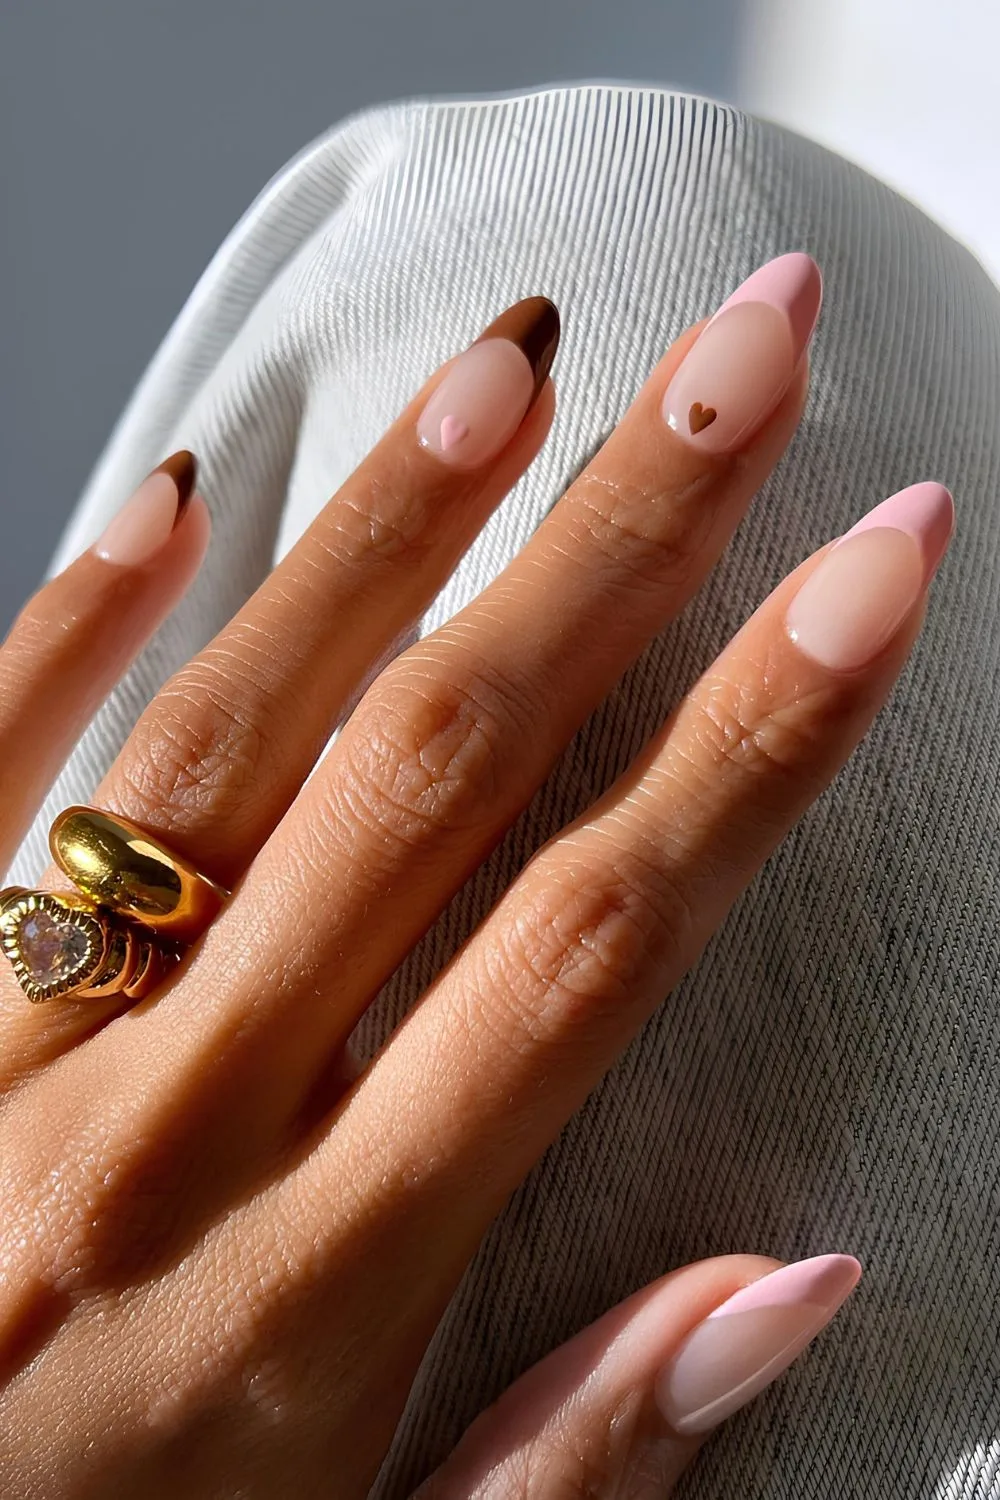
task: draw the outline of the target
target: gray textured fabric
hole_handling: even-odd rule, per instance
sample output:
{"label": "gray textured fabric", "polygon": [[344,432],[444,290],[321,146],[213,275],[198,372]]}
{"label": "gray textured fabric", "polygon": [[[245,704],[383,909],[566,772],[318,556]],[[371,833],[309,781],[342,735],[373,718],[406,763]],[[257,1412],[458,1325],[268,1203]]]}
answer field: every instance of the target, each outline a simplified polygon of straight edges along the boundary
{"label": "gray textured fabric", "polygon": [[400,1498],[442,1457],[476,1413],[522,1369],[616,1300],[665,1269],[714,1252],[856,1252],[868,1273],[848,1308],[786,1379],[725,1426],[683,1486],[687,1497],[937,1497],[954,1500],[1000,1495],[1000,1356],[997,1351],[1000,1118],[996,1007],[1000,958],[999,692],[1000,295],[972,256],[909,203],[857,168],[789,132],[714,102],[649,88],[589,84],[491,100],[402,102],[352,117],[292,162],[256,201],[213,261],[144,378],[82,500],[57,562],[84,545],[148,468],[181,443],[200,453],[215,538],[197,586],[91,726],[14,867],[17,880],[37,879],[49,818],[66,802],[87,800],[139,711],[170,671],[226,621],[427,376],[515,298],[541,291],[564,311],[557,423],[543,453],[480,538],[425,622],[444,620],[507,561],[614,424],[669,341],[775,253],[806,248],[823,265],[827,300],[814,346],[812,394],[799,435],[702,593],[580,734],[531,808],[397,977],[359,1033],[371,1048],[543,839],[592,799],[629,761],[676,697],[787,570],[897,487],[933,476],[954,490],[959,524],[916,655],[866,744],[737,905],[696,969],[666,1002],[497,1221],[439,1329],[373,1495]]}

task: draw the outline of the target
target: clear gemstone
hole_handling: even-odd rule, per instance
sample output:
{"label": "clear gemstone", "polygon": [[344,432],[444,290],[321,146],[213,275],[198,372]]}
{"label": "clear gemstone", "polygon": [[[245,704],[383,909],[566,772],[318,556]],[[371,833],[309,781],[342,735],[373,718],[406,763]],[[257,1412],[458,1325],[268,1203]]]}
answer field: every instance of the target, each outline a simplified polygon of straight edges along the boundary
{"label": "clear gemstone", "polygon": [[18,944],[21,958],[36,983],[40,986],[67,983],[81,973],[86,966],[90,947],[86,932],[70,921],[56,919],[44,910],[36,910],[29,913],[20,925]]}

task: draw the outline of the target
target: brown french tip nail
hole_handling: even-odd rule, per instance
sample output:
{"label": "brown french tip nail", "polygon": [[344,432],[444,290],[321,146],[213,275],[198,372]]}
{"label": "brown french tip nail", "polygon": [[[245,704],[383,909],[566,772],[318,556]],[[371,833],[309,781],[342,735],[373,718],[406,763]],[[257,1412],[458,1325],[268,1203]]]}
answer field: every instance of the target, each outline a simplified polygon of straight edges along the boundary
{"label": "brown french tip nail", "polygon": [[466,470],[477,469],[495,457],[512,438],[542,389],[559,343],[560,321],[556,306],[545,297],[528,297],[501,313],[454,361],[433,392],[416,423],[419,445],[449,466]]}
{"label": "brown french tip nail", "polygon": [[152,560],[167,542],[183,514],[193,492],[197,475],[197,465],[194,457],[188,450],[180,450],[169,457],[146,477],[122,508],[114,517],[94,546],[95,554],[105,561],[122,566],[140,566]]}
{"label": "brown french tip nail", "polygon": [[506,339],[518,346],[529,361],[534,379],[531,401],[536,398],[548,375],[558,347],[561,329],[559,312],[553,302],[543,296],[534,296],[519,301],[504,312],[487,327],[474,343],[478,344],[493,338]]}
{"label": "brown french tip nail", "polygon": [[194,490],[197,477],[197,462],[194,455],[188,450],[178,450],[157,467],[152,473],[166,473],[176,484],[178,494],[176,515],[174,525],[178,524]]}

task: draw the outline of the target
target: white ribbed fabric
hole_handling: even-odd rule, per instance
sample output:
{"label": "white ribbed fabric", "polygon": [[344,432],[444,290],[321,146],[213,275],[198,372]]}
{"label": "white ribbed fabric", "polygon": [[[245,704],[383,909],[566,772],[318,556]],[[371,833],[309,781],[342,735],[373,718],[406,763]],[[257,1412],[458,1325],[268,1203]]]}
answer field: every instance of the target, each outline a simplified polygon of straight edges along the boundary
{"label": "white ribbed fabric", "polygon": [[792,1258],[833,1249],[857,1253],[867,1273],[846,1311],[784,1380],[729,1423],[685,1482],[686,1496],[806,1500],[1000,1497],[1000,1264],[1000,1073],[997,1066],[1000,953],[1000,571],[1000,295],[970,254],[879,181],[815,145],[718,103],[650,88],[593,84],[488,100],[403,102],[355,116],[310,147],[268,186],[219,251],[142,381],[81,501],[56,562],[85,545],[147,470],[182,443],[198,452],[216,531],[203,575],[81,741],[17,862],[16,879],[37,879],[49,820],[66,802],[87,800],[138,713],[169,672],[226,621],[430,372],[517,297],[544,292],[563,310],[558,416],[545,450],[482,535],[425,622],[444,620],[508,560],[612,427],[670,340],[775,253],[805,248],[823,265],[827,300],[814,347],[812,392],[800,432],[703,592],[580,734],[527,813],[405,966],[360,1031],[366,1048],[378,1041],[541,841],[583,807],[625,766],[677,696],[785,572],[877,501],[911,481],[937,477],[957,495],[958,535],[936,583],[924,637],[872,735],[736,907],[695,970],[670,997],[513,1200],[484,1243],[431,1346],[373,1495],[403,1498],[515,1374],[622,1296],[668,1268],[711,1253],[745,1250]]}

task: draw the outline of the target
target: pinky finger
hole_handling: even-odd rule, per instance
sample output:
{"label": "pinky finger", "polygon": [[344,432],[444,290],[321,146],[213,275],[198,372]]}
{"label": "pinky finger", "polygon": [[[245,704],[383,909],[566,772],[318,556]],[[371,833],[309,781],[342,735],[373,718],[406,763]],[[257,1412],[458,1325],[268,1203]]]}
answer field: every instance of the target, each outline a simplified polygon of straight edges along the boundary
{"label": "pinky finger", "polygon": [[412,1500],[505,1500],[512,1495],[537,1500],[555,1496],[593,1500],[658,1500],[672,1493],[676,1482],[715,1427],[778,1378],[832,1318],[857,1283],[862,1268],[848,1255],[822,1255],[787,1265],[753,1256],[727,1256],[690,1265],[635,1294],[531,1369],[478,1418],[445,1464],[421,1486]]}
{"label": "pinky finger", "polygon": [[190,585],[204,556],[210,531],[207,507],[193,492],[197,468],[192,454],[177,452],[145,479],[95,544],[28,600],[0,649],[0,871],[5,870],[72,747],[120,676]]}

